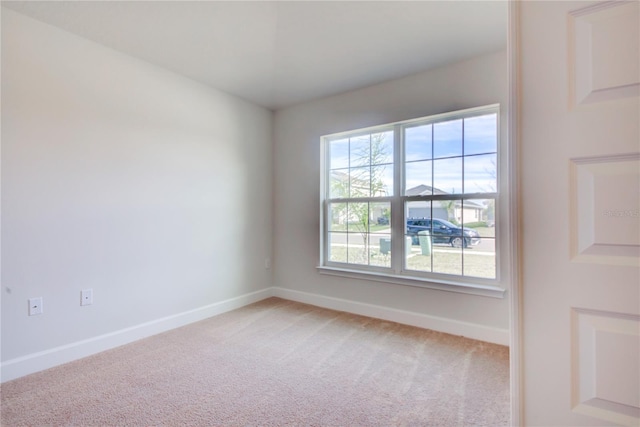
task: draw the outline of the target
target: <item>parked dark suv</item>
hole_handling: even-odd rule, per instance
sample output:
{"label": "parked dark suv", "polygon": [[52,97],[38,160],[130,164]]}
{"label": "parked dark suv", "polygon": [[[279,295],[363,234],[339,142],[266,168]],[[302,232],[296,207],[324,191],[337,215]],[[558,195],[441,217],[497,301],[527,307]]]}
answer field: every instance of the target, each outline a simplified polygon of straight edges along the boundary
{"label": "parked dark suv", "polygon": [[418,232],[423,231],[429,231],[433,238],[431,242],[449,244],[454,247],[463,247],[474,246],[480,243],[481,239],[479,234],[475,230],[468,228],[463,228],[455,225],[448,221],[440,219],[422,218],[407,218],[407,235],[412,237],[412,244],[416,245],[419,244]]}

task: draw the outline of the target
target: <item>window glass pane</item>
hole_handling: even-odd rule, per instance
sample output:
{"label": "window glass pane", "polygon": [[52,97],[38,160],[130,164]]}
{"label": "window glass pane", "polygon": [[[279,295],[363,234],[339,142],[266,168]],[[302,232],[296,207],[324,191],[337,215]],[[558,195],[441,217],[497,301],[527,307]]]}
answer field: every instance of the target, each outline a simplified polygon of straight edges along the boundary
{"label": "window glass pane", "polygon": [[360,203],[332,203],[329,208],[331,217],[329,237],[330,241],[330,261],[342,262],[365,265],[373,265],[383,267],[390,267],[390,253],[391,249],[390,242],[391,233],[390,224],[390,210],[391,204],[387,202],[364,202]]}
{"label": "window glass pane", "polygon": [[463,267],[465,276],[482,277],[491,279],[495,279],[496,275],[495,214],[495,199],[474,199],[472,200],[462,200],[462,206],[463,230],[464,234]]}
{"label": "window glass pane", "polygon": [[347,262],[347,256],[346,233],[328,233],[329,252],[328,257],[329,261],[336,262]]}
{"label": "window glass pane", "polygon": [[409,196],[422,195],[433,195],[432,186],[432,161],[420,161],[416,162],[406,163],[405,168],[405,195]]}
{"label": "window glass pane", "polygon": [[374,197],[385,197],[393,195],[393,183],[394,179],[393,172],[393,165],[391,164],[372,165],[370,170],[371,176],[371,195]]}
{"label": "window glass pane", "polygon": [[497,114],[492,114],[464,119],[464,155],[491,153],[497,152]]}
{"label": "window glass pane", "polygon": [[450,157],[455,156],[460,156],[463,154],[462,149],[462,119],[438,123],[434,124],[434,158]]}
{"label": "window glass pane", "polygon": [[[432,223],[432,240],[434,247],[433,271],[438,273],[458,275],[462,275],[462,252],[464,243],[463,236],[463,231],[457,219],[461,214],[461,201],[449,200],[434,202],[434,217]],[[449,220],[442,218],[446,215],[449,216]]]}
{"label": "window glass pane", "polygon": [[393,155],[394,151],[393,148],[394,140],[393,131],[389,131],[385,132],[377,133],[371,135],[371,164],[373,165],[393,163]]}
{"label": "window glass pane", "polygon": [[347,209],[347,203],[333,203],[329,205],[329,210],[330,216],[328,225],[329,231],[346,231]]}
{"label": "window glass pane", "polygon": [[466,248],[463,253],[464,271],[464,276],[469,276],[493,279],[496,279],[496,263],[495,238],[484,238],[483,236],[480,243],[475,246]]}
{"label": "window glass pane", "polygon": [[405,203],[405,216],[406,220],[405,229],[406,248],[405,255],[405,268],[413,270],[426,271],[431,271],[433,243],[431,237],[431,201],[414,201]]}
{"label": "window glass pane", "polygon": [[349,203],[347,208],[348,212],[347,214],[348,216],[347,231],[351,233],[367,233],[369,229],[369,204],[365,202],[366,203]]}
{"label": "window glass pane", "polygon": [[337,140],[329,142],[330,159],[330,163],[329,168],[332,169],[349,168],[349,142],[348,137],[344,139]]}
{"label": "window glass pane", "polygon": [[441,193],[448,194],[462,194],[462,157],[458,158],[454,158],[438,160],[434,161],[433,183],[434,192],[438,193],[438,189]]}
{"label": "window glass pane", "polygon": [[344,169],[340,170],[330,170],[329,195],[330,198],[345,198],[349,197],[349,176],[348,169]]}
{"label": "window glass pane", "polygon": [[462,248],[447,247],[434,245],[433,263],[433,267],[432,271],[436,273],[455,275],[462,275]]}
{"label": "window glass pane", "polygon": [[464,191],[466,194],[477,193],[492,193],[497,191],[497,161],[496,154],[491,154],[487,155],[469,156],[464,158]]}
{"label": "window glass pane", "polygon": [[390,226],[391,212],[391,206],[389,202],[372,203],[369,204],[369,217],[370,215],[369,228],[370,233],[367,237],[370,254],[370,264],[378,266],[390,267],[390,252],[391,248],[390,244],[391,230]]}
{"label": "window glass pane", "polygon": [[462,200],[462,221],[465,231],[470,232],[475,232],[474,237],[486,237],[495,238],[495,199],[472,199],[472,200]]}
{"label": "window glass pane", "polygon": [[365,239],[363,235],[359,233],[348,233],[347,239],[348,243],[348,263],[357,264],[363,264],[367,265],[368,263],[369,254],[368,247],[365,243]]}
{"label": "window glass pane", "polygon": [[350,138],[350,167],[366,166],[370,165],[370,135],[365,135],[352,138]]}
{"label": "window glass pane", "polygon": [[406,268],[412,270],[450,274],[462,274],[462,261],[463,231],[455,219],[455,215],[461,215],[462,209],[462,201],[448,200],[446,201],[415,201],[406,203],[406,236],[410,239],[412,246],[410,252],[406,254]]}
{"label": "window glass pane", "polygon": [[405,128],[405,161],[423,160],[432,159],[432,124],[420,126]]}
{"label": "window glass pane", "polygon": [[366,166],[368,167],[354,168],[350,169],[349,193],[349,197],[355,198],[356,197],[369,197],[370,195],[371,184],[370,179],[370,167]]}
{"label": "window glass pane", "polygon": [[464,240],[463,259],[463,272],[465,276],[481,277],[486,278],[496,278],[495,227],[495,199],[473,199],[473,200],[462,200],[462,211]]}
{"label": "window glass pane", "polygon": [[406,258],[405,265],[405,269],[427,272],[431,272],[434,254],[433,251],[433,247],[430,240],[431,236],[420,236],[420,244],[412,246],[410,251],[405,254]]}
{"label": "window glass pane", "polygon": [[376,266],[387,267],[391,267],[391,241],[390,234],[386,233],[374,233],[369,235],[370,255],[370,264]]}
{"label": "window glass pane", "polygon": [[439,244],[457,247],[463,246],[461,238],[463,233],[461,227],[456,219],[452,218],[448,220],[443,219],[442,217],[451,214],[446,212],[447,210],[455,212],[461,210],[456,206],[460,206],[459,201],[433,201],[433,210],[434,217],[431,221],[431,236],[432,234],[434,244]]}
{"label": "window glass pane", "polygon": [[432,214],[431,208],[432,202],[430,201],[412,201],[406,203],[405,215],[406,217],[406,231],[407,235],[417,235],[417,232],[423,230],[430,229],[430,221],[425,221],[431,218]]}
{"label": "window glass pane", "polygon": [[390,223],[391,211],[389,202],[373,202],[369,204],[370,208],[369,215],[370,215],[369,224],[369,231],[372,233],[390,233]]}

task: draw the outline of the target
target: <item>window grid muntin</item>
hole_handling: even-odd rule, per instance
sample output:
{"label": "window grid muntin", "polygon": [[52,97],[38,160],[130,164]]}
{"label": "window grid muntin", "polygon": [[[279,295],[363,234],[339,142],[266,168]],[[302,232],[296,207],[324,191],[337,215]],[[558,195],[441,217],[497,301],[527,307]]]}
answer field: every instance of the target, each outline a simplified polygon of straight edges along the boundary
{"label": "window grid muntin", "polygon": [[[332,183],[339,178],[334,179],[334,175],[339,173],[344,175],[343,179],[346,181],[344,193],[348,196],[342,198],[359,198],[364,199],[368,197],[381,197],[374,195],[379,192],[384,192],[386,187],[389,187],[393,194],[394,186],[383,186],[379,189],[374,188],[374,168],[379,167],[382,169],[382,175],[380,179],[382,183],[385,169],[390,167],[393,173],[396,164],[394,151],[395,145],[395,140],[391,144],[391,153],[387,153],[388,160],[383,158],[380,162],[374,161],[373,154],[373,135],[384,135],[390,132],[394,133],[395,127],[381,126],[382,127],[371,128],[367,131],[358,131],[354,133],[349,133],[325,139],[326,148],[325,149],[326,162],[329,176],[328,179],[329,184],[325,189],[327,199],[332,199],[337,197],[332,197]],[[340,142],[346,140],[347,148],[347,166],[333,167],[332,162],[333,158],[332,153],[335,142]],[[362,139],[364,136],[367,139],[368,151],[366,162],[356,162],[353,158],[352,144],[354,140]],[[358,179],[353,177],[360,171],[364,171],[368,169],[368,178],[361,179],[362,182],[367,181],[368,190],[364,192],[369,194],[362,194],[362,187],[357,192],[353,183],[357,183]],[[384,146],[387,137],[383,137],[380,143]]]}
{"label": "window grid muntin", "polygon": [[[434,121],[414,122],[410,125],[402,125],[402,148],[406,158],[406,129],[422,126],[429,122],[431,123],[431,158],[403,162],[402,170],[406,171],[406,164],[424,161],[431,161],[431,182],[429,186],[432,194],[416,196],[407,196],[407,183],[403,181],[404,189],[401,197],[403,201],[403,234],[407,237],[407,221],[409,217],[408,205],[409,201],[422,201],[429,202],[430,218],[433,219],[433,201],[459,200],[461,204],[461,212],[460,225],[462,232],[462,239],[466,238],[464,231],[465,216],[464,200],[483,199],[491,199],[497,203],[497,192],[490,193],[480,192],[466,194],[465,189],[466,182],[465,171],[466,173],[465,161],[467,157],[496,154],[496,180],[495,185],[498,189],[497,174],[498,163],[497,159],[498,151],[498,113],[497,109],[485,114],[471,115],[448,120]],[[477,153],[466,155],[466,119],[485,116],[495,116],[496,137],[495,152]],[[436,148],[436,123],[454,122],[456,120],[461,120],[461,155],[441,157],[436,158],[435,152]],[[436,186],[436,161],[461,158],[460,177],[461,193],[435,194],[435,190],[445,191]],[[492,239],[494,243],[494,259],[493,268],[495,275],[491,280],[498,280],[498,263],[497,236]],[[421,274],[421,271],[408,268],[407,251],[402,251],[403,262],[401,273]],[[422,272],[428,274],[434,274],[434,264],[433,260],[434,254],[433,243],[433,220],[430,225],[431,242],[430,265],[430,272]],[[460,277],[477,277],[466,275],[464,266],[465,258],[464,253],[467,248],[461,247],[461,261],[460,274],[452,274],[449,276]],[[404,245],[408,241],[405,236]]]}
{"label": "window grid muntin", "polygon": [[[343,199],[327,201],[327,208],[328,216],[333,217],[333,209],[334,205],[345,204],[346,211],[344,229],[334,229],[330,221],[327,222],[327,232],[326,259],[332,263],[337,263],[352,266],[364,265],[370,267],[377,267],[387,269],[391,268],[378,265],[372,262],[372,251],[378,248],[377,255],[381,255],[379,238],[387,238],[391,239],[391,233],[392,221],[390,218],[389,232],[384,232],[372,229],[377,223],[377,218],[374,217],[376,207],[387,205],[385,208],[391,212],[391,203],[389,198],[381,199],[373,198],[367,201],[357,198],[354,199]],[[350,226],[351,212],[351,204],[366,205],[367,220],[366,223],[366,229],[359,229],[357,225],[352,228]],[[343,235],[345,239],[346,262],[336,261],[331,261],[332,255],[332,250],[334,246],[333,237]],[[366,240],[365,247],[367,262],[349,262],[356,256],[350,253],[352,249],[352,239],[358,239],[361,237]],[[378,238],[377,244],[372,240]],[[387,258],[390,261],[390,252]]]}
{"label": "window grid muntin", "polygon": [[[424,277],[447,282],[454,278],[464,284],[466,278],[471,277],[474,283],[483,283],[492,284],[499,280],[500,263],[498,230],[493,238],[495,249],[495,278],[488,280],[473,276],[464,276],[433,273],[424,276],[413,270],[404,269],[406,221],[406,213],[404,207],[408,200],[453,200],[493,199],[496,207],[495,218],[495,223],[499,224],[499,197],[497,191],[500,186],[500,142],[499,105],[492,105],[406,121],[393,124],[373,127],[353,132],[348,132],[322,138],[326,144],[336,139],[353,137],[360,135],[379,133],[392,129],[394,130],[393,159],[393,188],[394,196],[380,198],[374,197],[331,199],[332,203],[338,200],[354,200],[360,202],[372,202],[387,198],[390,202],[392,215],[390,232],[392,236],[391,269],[367,268],[361,271],[379,271],[385,273],[390,270],[395,274],[400,274],[406,277]],[[431,124],[431,152],[432,181],[434,177],[434,160],[449,158],[462,158],[462,164],[461,174],[462,180],[462,194],[452,194],[424,196],[405,196],[405,181],[406,163],[416,162],[421,160],[405,162],[405,129]],[[493,153],[496,157],[496,174],[495,183],[496,191],[464,194],[465,179],[465,170],[464,161],[466,157],[479,156]],[[476,153],[466,155],[464,148],[465,119],[474,118],[483,116],[495,116],[495,151]],[[435,142],[434,133],[435,123],[451,121],[462,118],[462,155],[434,159]],[[393,217],[402,217],[402,227],[398,225],[393,226],[394,222]],[[331,265],[327,261],[326,255],[323,255],[323,265]],[[326,254],[327,245],[323,244],[323,254]],[[323,236],[327,235],[326,226],[323,231]],[[464,210],[461,210],[462,222],[464,217]],[[352,264],[345,264],[349,267],[357,266]],[[397,234],[403,237],[398,240]],[[323,216],[327,209],[323,208]],[[324,242],[325,237],[320,241]]]}
{"label": "window grid muntin", "polygon": [[[403,252],[403,272],[411,272],[412,274],[427,277],[432,274],[437,274],[456,277],[461,277],[477,279],[486,279],[494,281],[498,279],[498,252],[497,248],[498,240],[497,231],[494,227],[495,235],[490,237],[480,237],[491,242],[494,248],[493,252],[495,260],[492,267],[494,273],[494,277],[487,277],[469,274],[465,270],[465,253],[468,249],[464,247],[459,248],[460,252],[461,260],[460,266],[461,270],[460,274],[453,274],[434,271],[434,246],[433,237],[434,223],[442,218],[433,217],[433,200],[427,200],[423,197],[415,196],[410,199],[405,201],[404,218],[404,232],[405,240],[410,237],[407,230],[408,219],[412,218],[409,214],[408,203],[419,201],[424,201],[429,203],[430,216],[423,218],[430,221],[429,227],[431,242],[430,263],[431,267],[430,271],[414,269],[408,267],[408,259]],[[480,197],[480,195],[476,195],[472,198],[461,197],[454,199],[461,202],[460,210],[461,212],[460,226],[462,231],[461,234],[452,235],[452,237],[458,237],[465,239],[469,237],[463,232],[466,224],[464,202],[466,200],[493,200],[495,205],[497,205],[497,197]],[[439,200],[453,200],[451,199],[441,199],[447,195],[442,195]],[[468,255],[475,256],[476,252],[470,252]],[[497,213],[498,212],[494,212],[494,217]]]}

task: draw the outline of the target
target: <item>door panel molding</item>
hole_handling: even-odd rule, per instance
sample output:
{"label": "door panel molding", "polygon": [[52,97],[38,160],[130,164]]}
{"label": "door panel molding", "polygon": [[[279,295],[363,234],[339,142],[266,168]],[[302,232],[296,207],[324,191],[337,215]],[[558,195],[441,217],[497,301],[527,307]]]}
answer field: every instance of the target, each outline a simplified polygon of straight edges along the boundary
{"label": "door panel molding", "polygon": [[[582,44],[592,56],[590,62],[576,62],[575,23],[593,26],[589,19],[612,21],[598,24],[588,37],[576,41],[592,43],[598,36],[611,41],[620,36],[616,27],[619,22],[623,32],[634,26],[619,11],[637,7],[627,2],[608,3],[586,0],[578,3],[569,1],[522,1],[520,19],[521,72],[520,77],[520,173],[521,237],[521,290],[524,416],[524,425],[600,426],[605,425],[638,425],[640,413],[638,382],[640,350],[639,259],[639,194],[638,97],[621,97],[614,88],[640,84],[638,76],[631,82],[626,82],[629,58],[622,54],[629,46],[621,43],[611,45],[611,61],[594,63],[609,53],[600,44]],[[578,97],[575,83],[588,83],[587,92]],[[597,93],[608,93],[609,99],[598,98]],[[590,79],[577,81],[580,73]]]}
{"label": "door panel molding", "polygon": [[640,266],[640,212],[638,208],[640,204],[640,152],[619,155],[578,158],[570,159],[570,191],[571,261],[602,264]]}
{"label": "door panel molding", "polygon": [[640,316],[627,314],[576,308],[572,308],[571,320],[572,342],[572,411],[602,420],[628,426],[637,426],[640,422],[640,386],[637,381],[640,376]]}
{"label": "door panel molding", "polygon": [[570,103],[572,108],[577,105],[635,96],[640,95],[640,68],[639,64],[640,52],[638,17],[640,9],[638,2],[608,1],[572,11],[569,15],[569,32],[570,52],[569,59]]}

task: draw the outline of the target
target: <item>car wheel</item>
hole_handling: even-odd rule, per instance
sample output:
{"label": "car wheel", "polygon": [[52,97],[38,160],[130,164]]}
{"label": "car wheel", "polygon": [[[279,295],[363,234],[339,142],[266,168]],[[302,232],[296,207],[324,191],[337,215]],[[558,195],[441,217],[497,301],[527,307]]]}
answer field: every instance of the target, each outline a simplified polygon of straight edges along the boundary
{"label": "car wheel", "polygon": [[465,242],[463,240],[461,237],[453,237],[450,242],[452,247],[459,248],[461,248]]}

